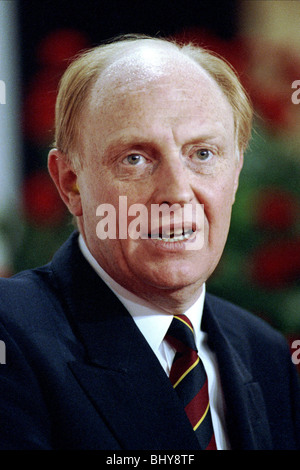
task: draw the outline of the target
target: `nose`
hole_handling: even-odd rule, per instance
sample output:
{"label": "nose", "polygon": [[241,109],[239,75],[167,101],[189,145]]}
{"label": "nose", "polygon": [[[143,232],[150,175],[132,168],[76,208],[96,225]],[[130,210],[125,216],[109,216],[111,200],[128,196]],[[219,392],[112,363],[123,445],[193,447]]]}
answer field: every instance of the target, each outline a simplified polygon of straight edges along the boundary
{"label": "nose", "polygon": [[191,184],[189,172],[182,161],[180,157],[175,158],[171,158],[162,162],[161,162],[157,177],[156,189],[153,195],[154,203],[159,204],[165,203],[169,205],[178,204],[182,206],[185,204],[191,203],[194,197],[194,193]]}

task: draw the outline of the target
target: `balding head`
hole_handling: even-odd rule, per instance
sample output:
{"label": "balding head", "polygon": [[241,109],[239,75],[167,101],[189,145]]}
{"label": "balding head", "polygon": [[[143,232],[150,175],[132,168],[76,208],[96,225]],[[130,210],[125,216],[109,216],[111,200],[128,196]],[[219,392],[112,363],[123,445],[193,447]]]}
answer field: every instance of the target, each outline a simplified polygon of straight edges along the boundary
{"label": "balding head", "polygon": [[61,81],[56,107],[56,126],[55,145],[77,169],[83,164],[80,132],[82,112],[89,101],[93,102],[95,98],[94,94],[96,89],[97,100],[103,100],[107,91],[126,84],[127,89],[134,89],[142,80],[145,84],[165,75],[180,74],[184,77],[188,69],[191,73],[193,68],[212,80],[222,92],[232,108],[234,120],[236,140],[240,153],[246,148],[251,134],[252,114],[252,109],[247,96],[235,73],[226,62],[202,48],[191,45],[179,45],[174,42],[162,39],[142,37],[130,37],[97,47],[82,54],[67,69]]}

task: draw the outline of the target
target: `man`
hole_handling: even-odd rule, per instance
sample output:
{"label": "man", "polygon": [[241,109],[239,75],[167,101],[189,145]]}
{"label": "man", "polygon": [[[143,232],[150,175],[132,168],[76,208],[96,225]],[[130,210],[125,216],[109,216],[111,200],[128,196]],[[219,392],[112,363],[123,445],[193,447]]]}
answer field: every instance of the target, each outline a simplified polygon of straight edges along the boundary
{"label": "man", "polygon": [[[205,293],[205,283],[217,265],[225,244],[245,149],[251,130],[251,106],[236,76],[226,63],[201,49],[158,39],[130,37],[88,51],[71,64],[61,82],[56,111],[56,147],[49,152],[49,171],[65,204],[76,219],[79,232],[75,232],[47,266],[19,274],[12,279],[1,281],[1,340],[5,342],[7,355],[6,364],[1,366],[1,416],[0,447],[6,449],[148,449],[154,450],[241,449],[299,449],[300,402],[297,378],[285,340],[261,320],[235,306]],[[180,390],[199,367],[207,378],[209,401],[203,405],[202,387],[195,395],[202,398],[192,412],[190,402],[183,404]],[[174,322],[185,328],[197,347],[188,345],[174,333]],[[198,358],[185,370],[179,370],[187,351]],[[162,211],[156,220],[151,216],[154,207]],[[168,223],[162,208],[171,208]],[[199,436],[204,424],[206,436]]]}

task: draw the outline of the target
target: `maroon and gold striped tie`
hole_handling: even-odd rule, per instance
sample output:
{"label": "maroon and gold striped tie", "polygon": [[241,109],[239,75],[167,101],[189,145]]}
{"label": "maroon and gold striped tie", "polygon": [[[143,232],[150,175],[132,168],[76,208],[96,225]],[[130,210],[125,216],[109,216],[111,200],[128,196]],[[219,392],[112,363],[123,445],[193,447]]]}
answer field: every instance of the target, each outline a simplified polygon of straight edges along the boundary
{"label": "maroon and gold striped tie", "polygon": [[176,352],[170,372],[170,380],[182,401],[187,415],[199,441],[201,449],[212,450],[216,450],[216,446],[211,417],[208,390],[208,382],[206,373],[203,365],[198,355],[195,343],[193,326],[189,320],[185,315],[175,315],[170,326],[165,339],[175,348]]}

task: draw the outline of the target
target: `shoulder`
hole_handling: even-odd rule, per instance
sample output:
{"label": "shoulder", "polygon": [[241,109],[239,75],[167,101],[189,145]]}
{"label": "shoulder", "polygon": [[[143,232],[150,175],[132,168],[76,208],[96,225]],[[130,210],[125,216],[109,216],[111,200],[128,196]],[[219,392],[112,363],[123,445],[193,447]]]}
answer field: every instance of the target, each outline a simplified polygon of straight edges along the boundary
{"label": "shoulder", "polygon": [[279,347],[287,350],[287,343],[282,333],[278,331],[268,322],[257,315],[228,301],[207,293],[206,299],[207,307],[217,322],[225,336],[229,338],[237,344],[244,343],[244,346],[260,349],[274,346],[277,351]]}
{"label": "shoulder", "polygon": [[[216,297],[209,294],[206,299],[206,304],[203,318],[206,317],[204,329],[207,331],[211,347],[219,352],[220,355],[224,355],[226,350],[230,350],[246,367],[253,375],[257,381],[265,385],[265,379],[272,376],[272,379],[285,384],[288,388],[291,378],[295,376],[295,369],[291,359],[291,352],[287,341],[284,335],[267,322],[258,316],[225,300]],[[222,347],[218,346],[222,343]]]}
{"label": "shoulder", "polygon": [[4,325],[8,327],[16,325],[20,328],[34,327],[34,324],[41,325],[47,323],[47,318],[54,313],[52,312],[60,307],[56,293],[55,280],[49,264],[43,267],[22,272],[8,279],[0,279],[0,320]]}
{"label": "shoulder", "polygon": [[8,279],[0,278],[0,320],[10,322],[17,321],[22,325],[26,326],[27,322],[33,319],[37,322],[55,309],[61,309],[62,295],[58,277],[54,271],[55,266],[58,265],[58,270],[62,278],[71,277],[71,269],[64,269],[70,266],[74,248],[77,243],[76,233],[74,233],[59,249],[54,255],[53,259],[47,264],[43,266],[23,271]]}
{"label": "shoulder", "polygon": [[33,293],[37,294],[41,288],[45,289],[45,287],[51,283],[51,272],[50,265],[46,265],[39,268],[23,271],[9,278],[0,278],[0,305],[9,302],[16,300],[19,302],[33,300]]}

